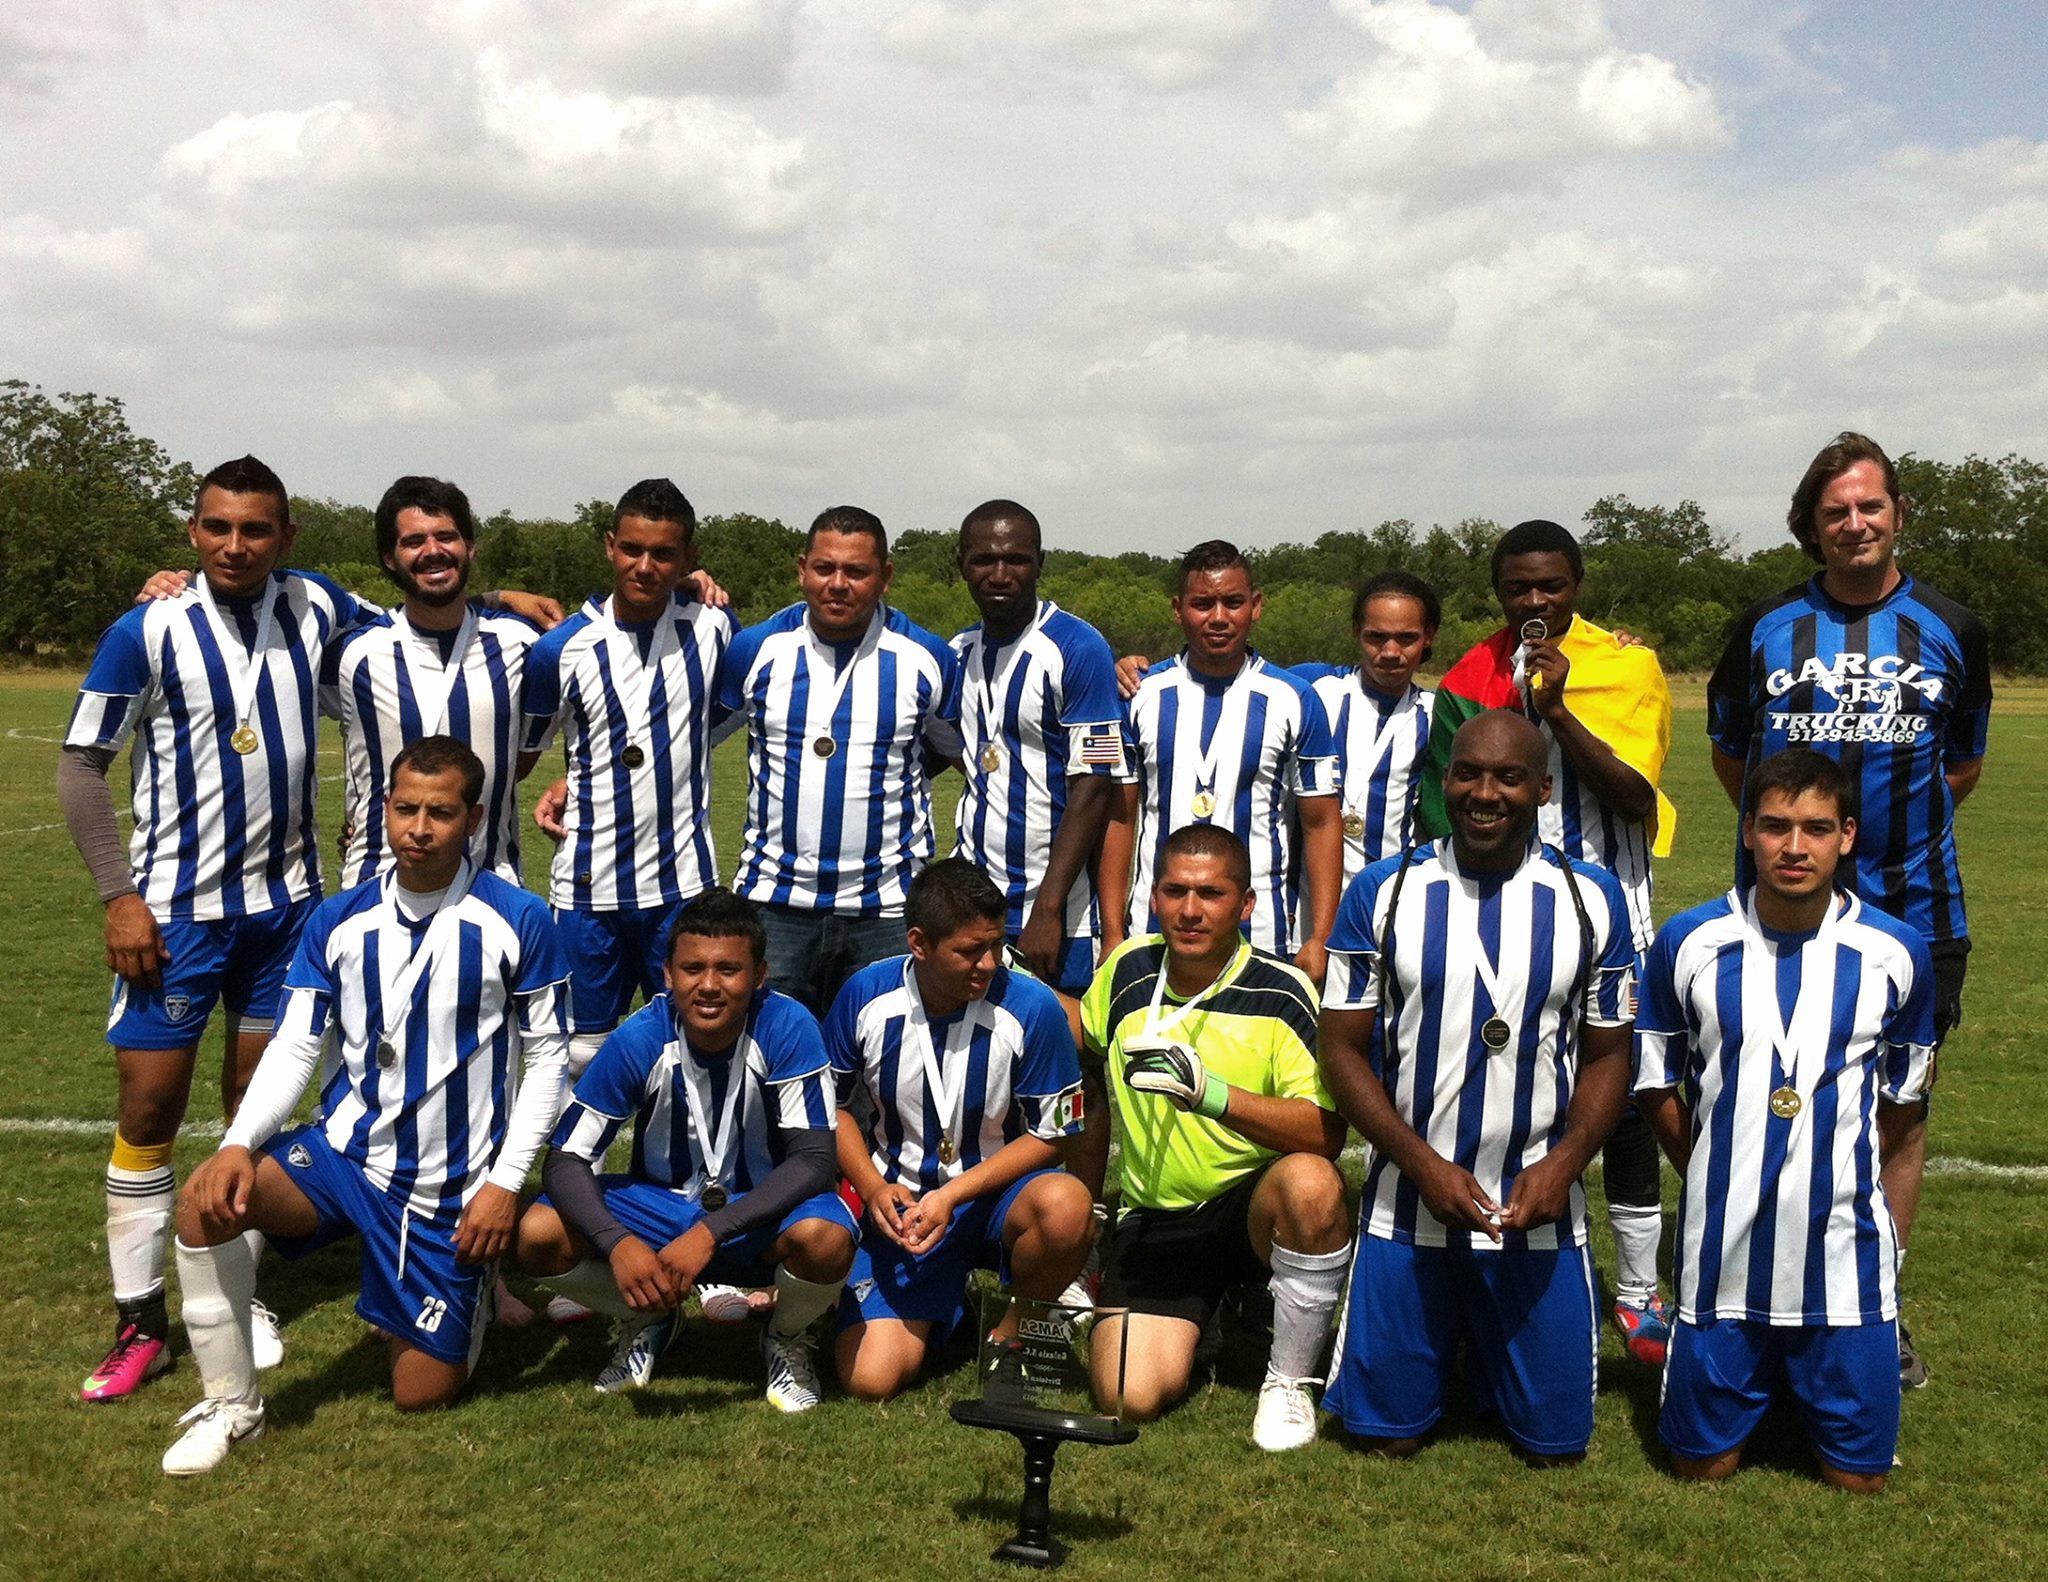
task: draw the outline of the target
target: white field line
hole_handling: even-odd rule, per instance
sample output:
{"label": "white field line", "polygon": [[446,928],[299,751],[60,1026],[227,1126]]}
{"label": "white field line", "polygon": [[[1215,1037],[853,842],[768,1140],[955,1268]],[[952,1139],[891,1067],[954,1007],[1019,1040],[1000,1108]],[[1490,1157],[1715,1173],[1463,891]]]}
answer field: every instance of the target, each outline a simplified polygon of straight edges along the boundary
{"label": "white field line", "polygon": [[[2048,1182],[2048,1164],[2001,1164],[1954,1156],[1933,1156],[1927,1160],[1927,1172],[1932,1175],[1987,1178],[2031,1183]],[[0,1134],[106,1136],[112,1133],[112,1122],[65,1117],[0,1117]],[[181,1129],[185,1135],[201,1139],[218,1137],[223,1129],[219,1122],[195,1122]],[[1363,1146],[1355,1143],[1345,1150],[1345,1159],[1355,1161],[1363,1156]]]}
{"label": "white field line", "polygon": [[0,837],[14,836],[49,831],[65,827],[61,822],[54,822],[7,829],[0,829]]}

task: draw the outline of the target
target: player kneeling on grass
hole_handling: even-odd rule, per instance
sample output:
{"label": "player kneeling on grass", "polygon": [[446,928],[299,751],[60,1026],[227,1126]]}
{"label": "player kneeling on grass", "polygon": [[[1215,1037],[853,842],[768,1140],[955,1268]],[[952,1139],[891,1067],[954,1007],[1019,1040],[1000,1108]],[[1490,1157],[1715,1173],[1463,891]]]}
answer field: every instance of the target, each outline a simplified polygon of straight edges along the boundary
{"label": "player kneeling on grass", "polygon": [[1668,920],[1647,955],[1637,1022],[1636,1099],[1684,1180],[1675,1267],[1678,1313],[1666,1365],[1659,1431],[1682,1478],[1715,1480],[1730,1475],[1781,1382],[1794,1400],[1828,1483],[1865,1493],[1882,1490],[1893,1461],[1901,1413],[1896,1331],[1899,1240],[1886,1196],[1918,1163],[1904,1147],[1933,1081],[1936,1032],[1932,954],[1921,933],[1836,888],[1859,832],[1849,810],[1850,783],[1837,761],[1803,747],[1765,758],[1747,777],[1742,838],[1755,863],[1755,888],[1732,892]]}
{"label": "player kneeling on grass", "polygon": [[[179,1206],[177,1255],[185,1325],[206,1393],[162,1463],[171,1476],[205,1473],[264,1428],[264,1401],[255,1388],[250,1331],[254,1268],[242,1232],[259,1229],[285,1258],[299,1257],[352,1233],[361,1237],[360,1315],[390,1337],[394,1404],[406,1411],[449,1405],[461,1391],[480,1350],[494,1260],[511,1245],[520,1189],[560,1105],[566,1059],[565,968],[545,902],[472,864],[464,850],[482,818],[483,765],[465,744],[437,735],[408,746],[396,757],[384,816],[394,869],[321,904],[309,920],[286,978],[281,1022],[219,1151],[191,1175]],[[331,1036],[340,1056],[320,1097],[321,1122],[283,1132]]]}
{"label": "player kneeling on grass", "polygon": [[[644,1386],[676,1330],[678,1304],[704,1282],[776,1287],[777,1298],[763,1339],[769,1403],[785,1413],[808,1411],[819,1399],[810,1328],[837,1298],[852,1259],[857,1225],[837,1192],[830,1076],[817,1022],[798,1001],[766,989],[766,937],[756,908],[725,890],[713,888],[680,908],[666,947],[665,990],[610,1035],[576,1083],[543,1171],[546,1193],[520,1220],[515,1266],[619,1320],[614,1356],[595,1382],[606,1393]],[[626,1173],[595,1174],[628,1116],[634,1119],[633,1155]]]}
{"label": "player kneeling on grass", "polygon": [[1106,1059],[1117,1118],[1122,1211],[1106,1256],[1099,1306],[1130,1309],[1128,1345],[1119,1346],[1122,1318],[1101,1318],[1094,1337],[1098,1396],[1114,1410],[1116,1360],[1124,1353],[1123,1411],[1131,1417],[1153,1418],[1187,1393],[1200,1337],[1231,1287],[1266,1282],[1274,1298],[1274,1337],[1252,1431],[1256,1445],[1273,1452],[1312,1443],[1317,1427],[1308,1387],[1316,1381],[1351,1251],[1342,1181],[1335,1164],[1346,1130],[1319,1075],[1315,1053],[1317,998],[1311,979],[1292,963],[1252,947],[1240,932],[1255,902],[1248,851],[1234,832],[1197,823],[1175,831],[1164,843],[1150,905],[1162,932],[1131,940],[1103,963],[1082,1005],[1090,1058]]}
{"label": "player kneeling on grass", "polygon": [[967,1278],[975,1267],[998,1269],[1010,1290],[1029,1299],[1056,1300],[1084,1263],[1093,1232],[1092,1195],[1082,1181],[1058,1168],[1081,1128],[1080,1069],[1065,1011],[1052,989],[1003,965],[1007,900],[987,874],[964,858],[948,858],[927,866],[910,885],[905,914],[910,954],[863,967],[842,988],[825,1023],[826,1043],[839,1084],[838,1163],[865,1203],[867,1225],[840,1308],[837,1364],[845,1388],[863,1399],[884,1400],[903,1390],[964,1317]]}

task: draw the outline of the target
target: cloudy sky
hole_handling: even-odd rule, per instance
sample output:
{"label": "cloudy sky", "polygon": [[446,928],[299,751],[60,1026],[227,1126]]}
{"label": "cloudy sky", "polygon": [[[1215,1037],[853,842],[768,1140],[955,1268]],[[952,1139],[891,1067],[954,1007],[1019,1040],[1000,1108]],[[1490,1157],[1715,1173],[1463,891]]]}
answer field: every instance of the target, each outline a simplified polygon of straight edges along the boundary
{"label": "cloudy sky", "polygon": [[0,376],[124,396],[136,426],[200,465],[254,449],[302,493],[368,502],[405,470],[455,477],[484,508],[555,514],[652,472],[674,475],[703,512],[751,510],[797,523],[841,500],[870,506],[895,528],[945,527],[995,493],[1032,503],[1056,544],[1170,550],[1215,533],[1263,544],[1393,518],[1576,516],[1601,493],[1699,502],[1745,545],[1771,541],[1805,459],[1844,425],[1929,456],[2048,452],[2048,134],[2036,77],[2048,24],[2033,4],[1786,4],[1779,0],[1273,0],[621,0],[429,0],[411,6],[71,0],[7,8],[0,34]]}

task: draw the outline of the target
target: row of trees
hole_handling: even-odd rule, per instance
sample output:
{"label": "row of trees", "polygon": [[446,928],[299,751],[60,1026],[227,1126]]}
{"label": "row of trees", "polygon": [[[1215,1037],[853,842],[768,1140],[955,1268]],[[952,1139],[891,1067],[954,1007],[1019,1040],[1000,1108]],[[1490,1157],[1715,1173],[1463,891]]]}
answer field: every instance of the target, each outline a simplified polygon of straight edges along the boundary
{"label": "row of trees", "polygon": [[[18,381],[0,383],[0,651],[69,656],[87,648],[152,568],[190,560],[183,530],[198,474],[129,427],[120,401],[88,393],[55,395]],[[1589,566],[1582,610],[1599,624],[1625,626],[1657,647],[1668,671],[1704,671],[1716,661],[1731,621],[1751,603],[1806,576],[1812,568],[1792,543],[1741,556],[1695,502],[1643,507],[1618,494],[1592,504],[1578,526]],[[1978,612],[1990,626],[1993,662],[2002,671],[2048,671],[2048,468],[2022,457],[1968,458],[1953,464],[1908,457],[1899,464],[1911,510],[1904,554],[1915,573]],[[1475,519],[1425,529],[1400,519],[1255,551],[1266,606],[1257,644],[1281,663],[1348,655],[1351,591],[1365,576],[1393,566],[1412,570],[1441,591],[1445,614],[1437,655],[1446,661],[1499,625],[1487,568],[1500,523]],[[1165,654],[1179,645],[1167,602],[1175,584],[1175,556],[1052,549],[1044,593],[1097,626],[1117,651]],[[560,520],[492,516],[479,527],[477,585],[528,588],[573,605],[610,582],[600,543],[612,505],[594,499]],[[698,533],[699,557],[731,592],[744,619],[760,618],[794,599],[799,528],[737,513],[706,519]],[[293,560],[384,602],[395,595],[374,555],[369,506],[300,498]],[[915,529],[897,534],[892,601],[927,628],[950,634],[975,618],[956,570],[952,533]]]}

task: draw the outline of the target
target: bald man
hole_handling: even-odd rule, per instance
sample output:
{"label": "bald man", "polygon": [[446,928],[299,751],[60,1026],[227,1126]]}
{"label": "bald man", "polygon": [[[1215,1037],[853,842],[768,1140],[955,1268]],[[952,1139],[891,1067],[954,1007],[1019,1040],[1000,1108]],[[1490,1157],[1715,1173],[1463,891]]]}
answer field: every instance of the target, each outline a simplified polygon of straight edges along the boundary
{"label": "bald man", "polygon": [[1409,1455],[1438,1420],[1458,1346],[1468,1346],[1466,1376],[1478,1411],[1497,1414],[1514,1451],[1536,1465],[1578,1460],[1592,1434],[1598,1319],[1581,1176],[1625,1103],[1635,955],[1626,897],[1613,873],[1536,840],[1537,813],[1551,791],[1544,737],[1520,714],[1490,710],[1457,730],[1442,783],[1451,835],[1371,865],[1347,888],[1333,933],[1319,1034],[1325,1078],[1342,1114],[1374,1146],[1364,1183],[1350,1304],[1325,1405],[1366,1448]]}

